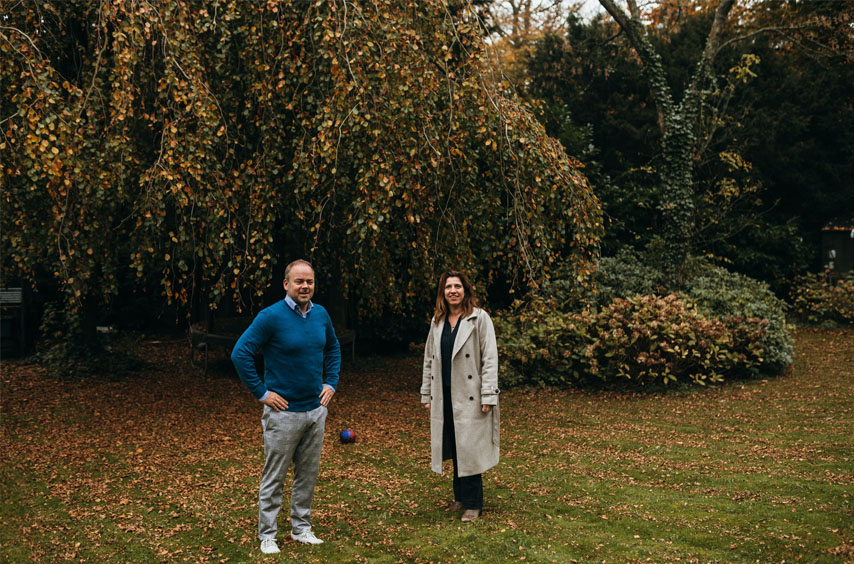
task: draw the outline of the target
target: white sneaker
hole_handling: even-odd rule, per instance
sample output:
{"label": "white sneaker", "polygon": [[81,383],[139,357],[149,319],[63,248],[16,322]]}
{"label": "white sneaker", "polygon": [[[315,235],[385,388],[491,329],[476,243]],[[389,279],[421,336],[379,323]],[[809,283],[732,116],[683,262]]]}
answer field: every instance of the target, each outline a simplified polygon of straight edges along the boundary
{"label": "white sneaker", "polygon": [[272,554],[279,553],[280,551],[275,540],[276,539],[266,539],[261,541],[261,548],[262,553],[268,554]]}
{"label": "white sneaker", "polygon": [[311,530],[309,530],[302,533],[298,534],[291,533],[291,538],[295,541],[306,544],[311,544],[313,545],[322,544],[324,541],[316,537]]}

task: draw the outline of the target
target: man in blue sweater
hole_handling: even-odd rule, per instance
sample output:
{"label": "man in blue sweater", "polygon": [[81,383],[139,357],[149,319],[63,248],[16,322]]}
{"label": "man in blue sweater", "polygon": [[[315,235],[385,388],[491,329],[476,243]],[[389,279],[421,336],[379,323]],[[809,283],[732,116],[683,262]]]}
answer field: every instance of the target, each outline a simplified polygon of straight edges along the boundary
{"label": "man in blue sweater", "polygon": [[[295,541],[308,544],[319,544],[323,542],[312,533],[310,522],[310,511],[320,460],[328,405],[337,387],[340,365],[340,347],[327,311],[311,301],[315,288],[314,271],[309,262],[298,260],[288,265],[285,271],[284,285],[287,295],[285,299],[261,311],[237,342],[231,357],[237,372],[248,389],[264,405],[262,419],[265,459],[259,494],[259,536],[262,552],[268,554],[280,552],[275,540],[277,532],[277,516],[282,504],[284,480],[289,464],[294,463],[294,479],[291,497],[291,536]],[[264,353],[265,376],[263,381],[255,370],[254,355],[259,349]]]}

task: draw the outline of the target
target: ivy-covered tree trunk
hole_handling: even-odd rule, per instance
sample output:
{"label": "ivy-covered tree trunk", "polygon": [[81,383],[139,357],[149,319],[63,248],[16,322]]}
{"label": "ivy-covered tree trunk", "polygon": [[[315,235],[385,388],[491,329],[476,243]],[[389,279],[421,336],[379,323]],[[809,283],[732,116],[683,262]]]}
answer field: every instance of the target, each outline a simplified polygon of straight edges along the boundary
{"label": "ivy-covered tree trunk", "polygon": [[689,252],[694,223],[693,133],[684,126],[686,121],[682,115],[676,113],[668,118],[671,123],[665,125],[662,139],[661,198],[658,206],[662,220],[662,236],[665,242],[665,246],[663,258],[665,270],[670,278],[668,282],[672,285],[678,285],[680,271]]}
{"label": "ivy-covered tree trunk", "polygon": [[658,206],[662,220],[662,234],[665,244],[663,271],[667,273],[669,287],[678,286],[683,265],[689,252],[694,231],[694,156],[700,104],[704,86],[714,82],[712,63],[720,45],[721,30],[736,0],[720,0],[716,7],[714,18],[702,56],[680,101],[676,103],[659,55],[649,37],[637,0],[627,0],[628,13],[619,7],[614,0],[598,0],[618,24],[639,56],[659,115],[659,125],[661,132],[661,199]]}

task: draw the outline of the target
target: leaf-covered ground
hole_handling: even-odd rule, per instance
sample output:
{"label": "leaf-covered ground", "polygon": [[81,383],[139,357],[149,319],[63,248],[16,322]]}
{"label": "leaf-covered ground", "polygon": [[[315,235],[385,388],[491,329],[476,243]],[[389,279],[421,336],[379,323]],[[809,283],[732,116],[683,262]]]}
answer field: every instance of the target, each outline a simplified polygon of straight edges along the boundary
{"label": "leaf-covered ground", "polygon": [[[35,365],[3,361],[0,517],[0,560],[7,562],[251,561],[320,562],[853,562],[854,556],[854,331],[800,330],[793,373],[777,379],[736,383],[714,389],[655,395],[516,389],[502,394],[502,462],[485,475],[486,510],[480,522],[466,526],[441,508],[450,500],[450,478],[429,472],[427,413],[418,405],[419,358],[365,358],[346,364],[330,413],[313,513],[314,531],[328,542],[316,547],[299,546],[280,534],[281,555],[262,556],[256,540],[257,489],[262,460],[259,407],[222,360],[205,375],[189,363],[186,340],[140,340],[139,355],[149,363],[145,371],[72,382],[49,380]],[[340,445],[336,433],[347,426],[357,433],[356,444]],[[289,531],[284,513],[279,530]]]}

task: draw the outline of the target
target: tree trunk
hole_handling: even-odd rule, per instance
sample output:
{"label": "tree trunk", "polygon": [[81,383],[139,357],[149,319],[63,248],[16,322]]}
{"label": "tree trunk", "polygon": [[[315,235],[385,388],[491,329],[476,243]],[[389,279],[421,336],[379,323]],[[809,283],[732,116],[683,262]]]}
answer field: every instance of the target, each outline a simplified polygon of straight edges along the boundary
{"label": "tree trunk", "polygon": [[693,134],[684,127],[679,127],[681,121],[678,114],[667,119],[671,121],[675,117],[676,124],[666,124],[662,142],[663,164],[661,174],[663,185],[661,199],[658,206],[662,216],[662,234],[665,244],[663,259],[663,269],[668,287],[677,288],[681,279],[681,272],[689,252],[694,223],[694,187],[692,155],[693,141]]}
{"label": "tree trunk", "polygon": [[657,108],[662,136],[661,146],[663,163],[661,173],[663,188],[658,208],[662,215],[662,234],[665,244],[663,266],[668,286],[672,288],[678,287],[683,267],[689,251],[694,229],[694,186],[692,154],[695,146],[698,110],[701,99],[702,85],[711,75],[711,64],[720,45],[721,31],[735,0],[721,0],[715,9],[715,16],[700,60],[680,103],[675,104],[660,57],[650,41],[642,21],[640,9],[636,0],[627,0],[628,13],[618,6],[614,0],[598,0],[623,31],[642,62],[644,74],[650,85],[651,94]]}

